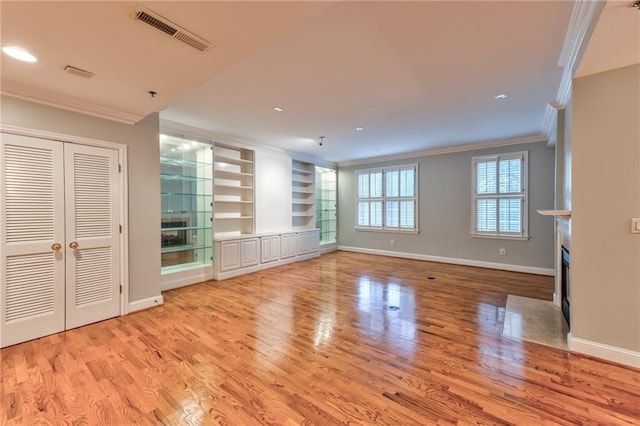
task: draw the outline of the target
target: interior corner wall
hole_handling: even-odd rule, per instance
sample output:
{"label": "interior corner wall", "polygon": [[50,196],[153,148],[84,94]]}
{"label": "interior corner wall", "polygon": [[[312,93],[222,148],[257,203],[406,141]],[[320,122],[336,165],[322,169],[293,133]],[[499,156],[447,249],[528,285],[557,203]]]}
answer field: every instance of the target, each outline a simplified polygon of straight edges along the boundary
{"label": "interior corner wall", "polygon": [[640,217],[640,64],[620,68],[575,79],[573,83],[572,214],[571,273],[571,313],[572,337],[600,345],[606,345],[635,352],[640,364],[640,234],[631,234],[629,218]]}
{"label": "interior corner wall", "polygon": [[[552,270],[554,266],[554,223],[552,217],[537,214],[536,209],[552,209],[554,201],[554,149],[543,142],[420,157],[393,162],[364,164],[338,168],[339,245],[351,247],[462,260]],[[472,157],[476,156],[521,151],[529,151],[529,203],[528,210],[530,239],[526,241],[478,238],[471,237],[472,182]],[[360,231],[355,230],[356,170],[395,164],[419,164],[419,230],[418,234]],[[506,255],[500,256],[500,248],[506,248]],[[389,243],[393,238],[395,245]]]}
{"label": "interior corner wall", "polygon": [[129,246],[129,302],[135,302],[160,295],[160,200],[159,157],[159,117],[157,113],[152,114],[134,125],[129,125],[85,115],[2,95],[0,120],[2,124],[74,136],[113,142],[127,145],[128,161]]}

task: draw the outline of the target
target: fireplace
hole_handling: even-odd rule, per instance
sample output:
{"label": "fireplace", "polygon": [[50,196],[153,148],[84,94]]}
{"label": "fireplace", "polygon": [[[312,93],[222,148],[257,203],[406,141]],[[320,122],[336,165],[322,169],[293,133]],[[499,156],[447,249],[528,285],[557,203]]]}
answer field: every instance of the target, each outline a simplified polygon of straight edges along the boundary
{"label": "fireplace", "polygon": [[569,250],[563,245],[561,249],[561,306],[563,315],[568,325],[570,326],[570,257]]}

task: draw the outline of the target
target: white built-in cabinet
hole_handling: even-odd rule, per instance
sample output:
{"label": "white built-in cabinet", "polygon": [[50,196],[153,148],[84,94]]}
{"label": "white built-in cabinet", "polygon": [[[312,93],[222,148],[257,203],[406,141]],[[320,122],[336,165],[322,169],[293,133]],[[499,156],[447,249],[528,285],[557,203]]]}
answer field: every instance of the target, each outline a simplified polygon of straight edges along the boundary
{"label": "white built-in cabinet", "polygon": [[273,261],[280,259],[281,237],[279,234],[274,236],[267,236],[261,237],[261,262],[265,263]]}
{"label": "white built-in cabinet", "polygon": [[247,149],[216,143],[214,149],[214,236],[219,237],[253,234],[255,230],[254,210],[254,151]]}
{"label": "white built-in cabinet", "polygon": [[2,225],[0,232],[0,346],[6,346],[120,315],[120,236],[121,198],[119,156],[118,150],[3,133],[0,145],[0,218]]}
{"label": "white built-in cabinet", "polygon": [[297,160],[292,160],[292,228],[298,230],[315,229],[315,165]]}
{"label": "white built-in cabinet", "polygon": [[313,258],[319,256],[319,230],[309,230],[307,231],[279,233],[222,238],[214,239],[214,279],[220,280],[289,263]]}

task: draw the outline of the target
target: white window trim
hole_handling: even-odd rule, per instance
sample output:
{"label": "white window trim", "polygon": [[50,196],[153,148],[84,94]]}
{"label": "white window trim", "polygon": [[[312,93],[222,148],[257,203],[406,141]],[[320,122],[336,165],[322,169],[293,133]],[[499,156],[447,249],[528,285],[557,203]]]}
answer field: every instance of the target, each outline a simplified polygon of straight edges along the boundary
{"label": "white window trim", "polygon": [[[471,163],[472,181],[471,191],[472,195],[471,200],[471,236],[475,238],[482,238],[512,240],[527,240],[530,238],[528,232],[528,195],[529,191],[528,180],[528,151],[521,151],[519,152],[514,152],[472,157]],[[520,233],[506,232],[500,232],[498,223],[495,232],[478,231],[476,228],[476,202],[478,199],[491,198],[514,198],[514,195],[497,193],[495,194],[478,196],[476,192],[476,163],[488,160],[495,160],[498,164],[500,160],[514,159],[515,158],[521,158],[523,162],[521,179],[523,188],[522,195],[523,202],[521,220],[522,230]]]}
{"label": "white window trim", "polygon": [[[355,209],[354,213],[355,217],[355,229],[358,231],[373,232],[381,232],[407,234],[419,234],[419,166],[416,162],[409,164],[396,164],[387,166],[364,169],[359,169],[355,171]],[[385,175],[386,171],[407,169],[414,169],[414,196],[412,197],[414,201],[414,228],[410,229],[395,227],[385,227],[386,217],[386,204],[387,198],[385,192]],[[364,173],[370,174],[378,171],[382,172],[382,197],[378,197],[366,198],[367,201],[382,201],[382,226],[358,226],[358,203],[360,200],[358,196],[358,175]],[[391,201],[402,200],[403,197],[388,197]]]}

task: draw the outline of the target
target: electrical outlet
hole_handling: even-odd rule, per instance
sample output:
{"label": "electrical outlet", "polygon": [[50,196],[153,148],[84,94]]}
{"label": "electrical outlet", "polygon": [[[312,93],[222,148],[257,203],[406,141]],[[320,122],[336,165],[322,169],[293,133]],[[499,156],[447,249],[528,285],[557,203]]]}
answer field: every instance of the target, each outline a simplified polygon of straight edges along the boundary
{"label": "electrical outlet", "polygon": [[393,238],[391,241],[390,239],[390,244],[393,246],[395,246],[395,241]]}
{"label": "electrical outlet", "polygon": [[506,254],[506,249],[504,248],[500,248],[499,252],[501,256],[507,255]]}

